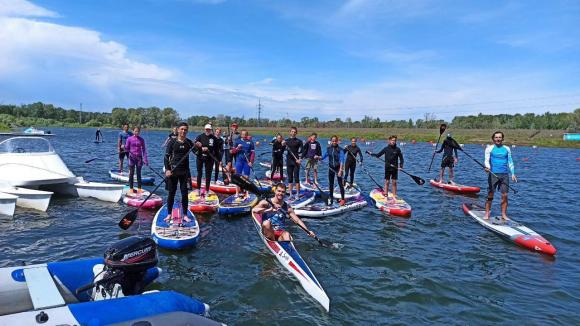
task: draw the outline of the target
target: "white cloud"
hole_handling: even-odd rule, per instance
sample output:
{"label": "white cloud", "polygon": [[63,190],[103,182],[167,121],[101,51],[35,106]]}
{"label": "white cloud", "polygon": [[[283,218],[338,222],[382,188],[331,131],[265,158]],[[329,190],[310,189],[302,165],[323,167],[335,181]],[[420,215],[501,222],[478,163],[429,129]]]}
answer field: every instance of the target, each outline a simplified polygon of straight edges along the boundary
{"label": "white cloud", "polygon": [[0,17],[8,16],[15,17],[59,17],[56,13],[47,9],[43,8],[24,0],[0,0]]}

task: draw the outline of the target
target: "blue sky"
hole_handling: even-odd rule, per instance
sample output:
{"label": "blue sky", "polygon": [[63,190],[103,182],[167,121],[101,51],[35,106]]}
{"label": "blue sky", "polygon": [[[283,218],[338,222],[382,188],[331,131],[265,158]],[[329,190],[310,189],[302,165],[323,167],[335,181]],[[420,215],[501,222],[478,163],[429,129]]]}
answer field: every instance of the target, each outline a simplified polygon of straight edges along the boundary
{"label": "blue sky", "polygon": [[288,1],[170,0],[129,1],[0,0],[0,102],[16,104],[41,101],[69,108],[77,107],[81,101],[86,110],[107,111],[116,106],[128,107],[145,106],[174,107],[184,117],[194,114],[222,114],[255,116],[258,97],[264,105],[264,115],[270,118],[316,116],[321,119],[379,117],[383,120],[421,118],[428,114],[447,119],[460,115],[483,113],[568,112],[580,106],[580,1],[416,1],[412,0]]}

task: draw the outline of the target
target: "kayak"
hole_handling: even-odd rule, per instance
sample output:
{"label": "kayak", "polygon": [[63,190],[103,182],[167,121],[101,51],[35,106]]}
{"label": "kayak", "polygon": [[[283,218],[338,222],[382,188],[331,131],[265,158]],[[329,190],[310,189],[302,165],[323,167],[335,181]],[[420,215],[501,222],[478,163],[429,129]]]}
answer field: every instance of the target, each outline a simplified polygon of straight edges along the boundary
{"label": "kayak", "polygon": [[292,241],[271,241],[264,236],[261,229],[262,219],[261,215],[259,214],[252,213],[252,219],[259,235],[263,242],[272,254],[276,257],[280,264],[298,280],[306,292],[322,305],[328,312],[329,310],[330,300],[321,285],[316,278],[311,270],[295,248]]}
{"label": "kayak", "polygon": [[[351,186],[345,187],[345,199],[361,196],[361,192],[359,188],[355,185],[356,186]],[[333,193],[333,197],[336,199],[341,199],[340,190],[338,186],[336,186]]]}
{"label": "kayak", "polygon": [[394,201],[391,193],[388,194],[388,198],[384,196],[384,195],[380,189],[376,188],[369,193],[371,200],[375,203],[376,207],[390,215],[405,217],[410,217],[413,208],[400,197]]}
{"label": "kayak", "polygon": [[[220,180],[216,181],[211,181],[209,189],[217,193],[230,194],[235,194],[238,187],[234,184],[230,184],[226,185],[223,181]],[[192,177],[192,187],[197,189],[199,187],[197,183],[196,177]],[[205,182],[202,178],[202,184],[205,188]]]}
{"label": "kayak", "polygon": [[192,212],[197,213],[210,213],[215,212],[219,204],[219,199],[216,193],[210,190],[207,194],[204,189],[201,190],[202,195],[200,196],[197,190],[190,192],[188,197],[189,203],[189,208]]}
{"label": "kayak", "polygon": [[245,198],[239,195],[232,195],[226,198],[219,204],[218,209],[218,214],[223,215],[234,215],[245,214],[250,212],[253,206],[257,205],[258,199],[255,194],[249,193]]}
{"label": "kayak", "polygon": [[151,233],[153,240],[157,243],[159,247],[167,249],[180,250],[192,247],[200,240],[200,227],[193,213],[188,210],[187,215],[191,222],[184,222],[181,203],[174,203],[170,221],[166,222],[165,218],[169,215],[167,209],[167,205],[163,205],[157,212],[152,222]]}
{"label": "kayak", "polygon": [[480,191],[480,187],[472,186],[468,186],[457,184],[450,184],[442,182],[439,182],[435,180],[431,179],[430,182],[431,185],[445,190],[456,192],[456,193],[471,194],[479,193]]}
{"label": "kayak", "polygon": [[335,201],[332,205],[328,205],[324,202],[319,202],[307,205],[303,207],[294,210],[297,215],[301,217],[305,217],[320,218],[328,216],[340,214],[344,212],[358,209],[363,207],[367,205],[367,202],[362,196],[350,198],[345,200],[345,205],[341,206]]}
{"label": "kayak", "polygon": [[154,194],[145,201],[145,199],[149,196],[150,192],[144,189],[143,192],[130,194],[128,192],[130,187],[125,186],[123,190],[124,195],[123,202],[129,206],[137,207],[141,207],[147,209],[152,209],[160,207],[163,205],[163,201],[162,197],[158,196],[159,195]]}
{"label": "kayak", "polygon": [[[117,169],[110,169],[109,171],[110,177],[114,180],[124,182],[128,182],[129,180],[129,172],[127,171],[119,172],[119,170]],[[150,176],[142,175],[142,183],[145,184],[153,184],[155,180],[154,176]],[[134,181],[135,179],[135,183],[137,179],[135,174]]]}
{"label": "kayak", "polygon": [[294,209],[300,208],[305,206],[313,202],[314,201],[316,196],[314,192],[307,190],[303,190],[301,189],[297,197],[295,191],[293,191],[293,195],[291,197],[287,197],[285,201]]}
{"label": "kayak", "polygon": [[470,216],[474,219],[481,225],[491,231],[527,249],[549,255],[555,255],[557,250],[554,246],[539,234],[533,230],[511,219],[506,221],[503,220],[501,216],[493,216],[488,220],[484,220],[485,213],[485,209],[476,205],[466,204],[464,203],[462,207],[465,214]]}

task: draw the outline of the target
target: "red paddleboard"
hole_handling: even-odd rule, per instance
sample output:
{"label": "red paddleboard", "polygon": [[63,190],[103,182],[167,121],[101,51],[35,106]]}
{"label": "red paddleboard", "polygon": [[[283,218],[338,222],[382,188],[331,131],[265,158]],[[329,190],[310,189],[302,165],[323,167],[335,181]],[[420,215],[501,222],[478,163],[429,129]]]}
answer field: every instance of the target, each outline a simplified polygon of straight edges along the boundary
{"label": "red paddleboard", "polygon": [[469,194],[470,193],[479,193],[480,191],[480,187],[471,186],[467,186],[458,184],[449,184],[441,182],[436,181],[432,179],[431,181],[430,179],[430,184],[435,187],[459,193]]}
{"label": "red paddleboard", "polygon": [[[216,181],[211,181],[210,186],[210,190],[211,190],[217,193],[230,194],[235,194],[237,186],[233,184],[227,184],[229,185],[224,184],[224,182],[220,180]],[[199,187],[197,183],[197,181],[194,176],[192,179],[192,187],[197,189]],[[206,180],[202,179],[202,185],[206,186],[205,185],[205,181]]]}

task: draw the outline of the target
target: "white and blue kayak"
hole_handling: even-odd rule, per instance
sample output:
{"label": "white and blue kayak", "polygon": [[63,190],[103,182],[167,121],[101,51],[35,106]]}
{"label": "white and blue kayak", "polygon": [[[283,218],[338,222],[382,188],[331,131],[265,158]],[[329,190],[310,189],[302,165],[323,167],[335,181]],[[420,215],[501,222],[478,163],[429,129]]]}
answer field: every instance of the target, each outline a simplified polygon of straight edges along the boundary
{"label": "white and blue kayak", "polygon": [[318,202],[311,204],[305,206],[294,210],[297,215],[301,217],[323,218],[323,217],[335,215],[343,213],[349,211],[359,209],[367,205],[367,201],[361,196],[357,197],[353,197],[345,200],[345,205],[340,206],[338,202],[334,202],[331,206],[324,202]]}
{"label": "white and blue kayak", "polygon": [[159,247],[167,249],[180,250],[186,249],[195,246],[200,238],[200,228],[195,216],[188,208],[187,215],[190,221],[186,222],[183,217],[181,203],[176,202],[171,212],[171,217],[168,222],[165,219],[169,214],[167,210],[167,204],[163,205],[157,212],[152,223],[151,234],[153,239]]}
{"label": "white and blue kayak", "polygon": [[252,219],[259,235],[263,242],[271,253],[276,257],[280,264],[298,280],[306,292],[322,305],[326,311],[329,311],[330,301],[322,286],[306,263],[299,254],[294,246],[292,241],[273,241],[267,238],[263,235],[261,227],[262,221],[262,216],[252,212]]}
{"label": "white and blue kayak", "polygon": [[[114,180],[122,182],[128,182],[129,180],[129,174],[128,169],[122,172],[121,172],[117,169],[110,169],[109,172],[110,177]],[[156,177],[152,176],[142,175],[142,183],[145,184],[154,184],[155,178]],[[137,178],[135,174],[134,179],[134,181],[137,182]]]}
{"label": "white and blue kayak", "polygon": [[295,191],[294,190],[292,196],[286,197],[285,201],[293,208],[295,209],[306,206],[314,201],[316,196],[314,192],[313,191],[305,190],[301,189],[298,195],[297,196]]}
{"label": "white and blue kayak", "polygon": [[252,207],[256,205],[258,201],[258,199],[256,195],[252,193],[248,193],[246,196],[236,195],[232,195],[226,198],[219,204],[218,209],[218,214],[223,215],[238,215],[250,213]]}

